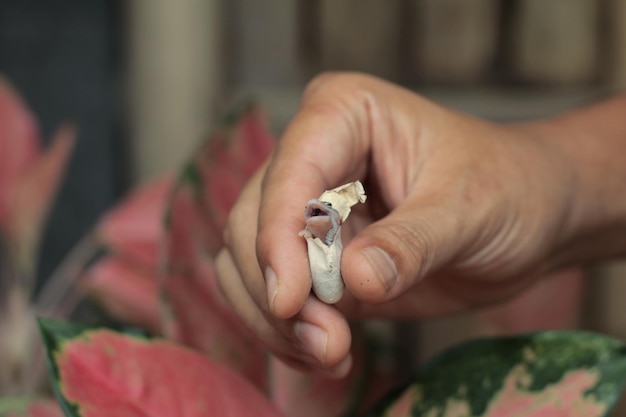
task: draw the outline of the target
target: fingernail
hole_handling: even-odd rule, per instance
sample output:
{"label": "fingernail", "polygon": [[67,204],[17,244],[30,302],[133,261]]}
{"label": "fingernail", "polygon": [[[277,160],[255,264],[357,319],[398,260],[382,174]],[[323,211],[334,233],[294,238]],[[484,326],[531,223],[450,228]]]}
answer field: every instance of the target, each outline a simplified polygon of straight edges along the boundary
{"label": "fingernail", "polygon": [[325,363],[326,359],[326,352],[328,339],[328,335],[326,331],[315,325],[304,322],[297,322],[294,326],[294,332],[296,337],[302,344],[305,351],[313,356],[322,363]]}
{"label": "fingernail", "polygon": [[372,268],[380,279],[387,291],[390,291],[394,286],[398,278],[398,272],[395,263],[387,253],[378,247],[373,246],[365,248],[361,251],[362,255],[366,258]]}
{"label": "fingernail", "polygon": [[274,301],[278,292],[277,277],[275,273],[271,267],[267,267],[265,273],[265,278],[267,289],[268,297],[270,312],[274,313]]}

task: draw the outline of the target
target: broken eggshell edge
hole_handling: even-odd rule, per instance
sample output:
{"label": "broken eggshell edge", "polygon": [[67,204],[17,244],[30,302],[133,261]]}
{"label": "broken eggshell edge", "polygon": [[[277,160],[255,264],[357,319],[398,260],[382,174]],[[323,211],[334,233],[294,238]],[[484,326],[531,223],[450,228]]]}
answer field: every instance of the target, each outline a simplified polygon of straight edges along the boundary
{"label": "broken eggshell edge", "polygon": [[364,203],[367,197],[363,185],[359,180],[346,184],[330,190],[328,190],[321,194],[318,200],[323,203],[330,203],[333,209],[339,213],[342,222],[346,220],[351,211],[351,207],[358,203]]}
{"label": "broken eggshell edge", "polygon": [[[366,199],[364,188],[360,181],[355,181],[325,192],[321,194],[317,201],[325,205],[330,204],[329,211],[336,211],[340,218],[339,226],[335,232],[334,236],[325,239],[329,244],[314,235],[306,228],[298,234],[307,240],[308,255],[311,273],[313,291],[319,300],[328,304],[334,304],[342,298],[345,286],[340,271],[340,265],[343,246],[341,238],[341,225],[347,218],[351,211],[351,207],[359,202],[363,203]],[[308,209],[308,204],[304,215],[306,216]],[[314,203],[315,199],[308,203]]]}

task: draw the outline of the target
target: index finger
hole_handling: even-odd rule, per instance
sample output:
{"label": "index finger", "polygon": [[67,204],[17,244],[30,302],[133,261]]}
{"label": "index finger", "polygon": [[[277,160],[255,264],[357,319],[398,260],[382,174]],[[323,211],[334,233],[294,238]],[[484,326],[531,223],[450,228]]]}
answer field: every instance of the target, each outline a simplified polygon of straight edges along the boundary
{"label": "index finger", "polygon": [[359,178],[365,174],[371,134],[372,95],[361,85],[355,85],[362,81],[359,76],[335,76],[329,80],[314,82],[306,94],[300,109],[281,139],[266,173],[263,183],[257,238],[257,255],[267,283],[270,311],[278,318],[289,318],[296,314],[304,304],[312,287],[305,240],[297,235],[304,226],[304,208],[308,200],[317,197],[325,190]]}

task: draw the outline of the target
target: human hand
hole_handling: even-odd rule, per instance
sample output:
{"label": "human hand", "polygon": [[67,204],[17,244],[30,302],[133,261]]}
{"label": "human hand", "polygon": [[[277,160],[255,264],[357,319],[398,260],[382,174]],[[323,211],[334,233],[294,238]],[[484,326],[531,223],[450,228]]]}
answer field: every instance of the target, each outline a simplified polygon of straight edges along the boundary
{"label": "human hand", "polygon": [[[294,366],[340,376],[350,369],[350,332],[346,318],[416,318],[455,312],[507,298],[531,283],[539,275],[569,262],[567,254],[581,211],[576,208],[574,167],[557,145],[544,137],[549,128],[541,125],[500,125],[465,116],[434,104],[409,91],[368,76],[352,74],[329,74],[314,80],[306,90],[299,111],[286,130],[272,157],[248,184],[232,212],[225,235],[227,248],[220,253],[217,263],[220,286],[242,319],[281,359]],[[368,198],[367,204],[356,206],[341,230],[345,245],[340,268],[348,291],[337,306],[325,305],[310,294],[311,282],[305,241],[297,235],[304,226],[303,209],[307,201],[325,190],[358,179],[364,183]]]}

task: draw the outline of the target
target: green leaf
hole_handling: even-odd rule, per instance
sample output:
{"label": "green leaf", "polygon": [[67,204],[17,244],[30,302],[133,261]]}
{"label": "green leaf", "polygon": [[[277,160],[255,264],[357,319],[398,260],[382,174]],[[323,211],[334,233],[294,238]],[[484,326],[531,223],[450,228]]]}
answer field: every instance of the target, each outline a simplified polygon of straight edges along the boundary
{"label": "green leaf", "polygon": [[556,409],[567,416],[608,416],[623,388],[626,378],[626,347],[619,341],[593,333],[569,331],[548,331],[513,337],[484,339],[469,342],[443,353],[423,366],[415,372],[409,384],[392,394],[388,400],[371,415],[395,417],[408,416],[470,416],[474,417],[531,416],[554,415]]}
{"label": "green leaf", "polygon": [[77,407],[66,399],[62,393],[58,367],[55,360],[55,356],[61,349],[63,344],[68,341],[79,336],[84,332],[89,330],[89,326],[50,319],[43,318],[39,318],[38,323],[45,347],[49,374],[53,391],[62,410],[67,417],[80,417]]}

